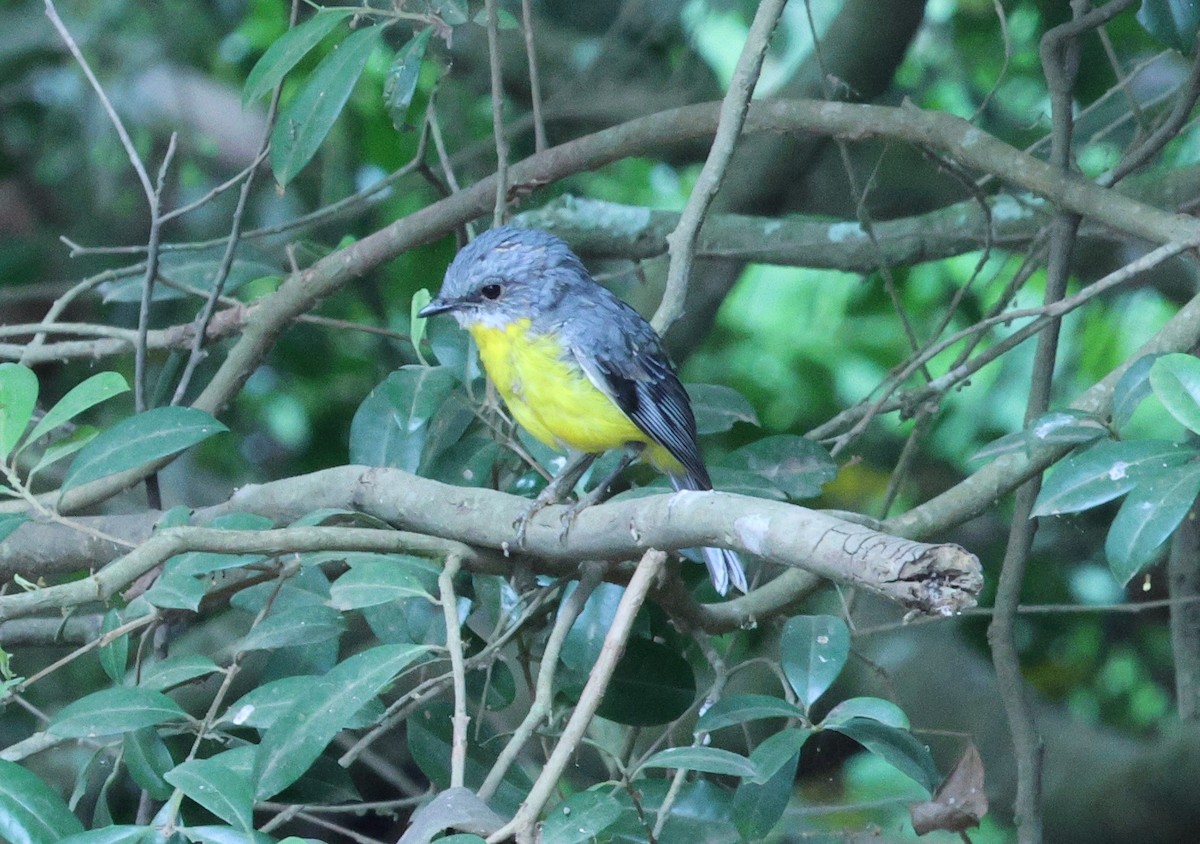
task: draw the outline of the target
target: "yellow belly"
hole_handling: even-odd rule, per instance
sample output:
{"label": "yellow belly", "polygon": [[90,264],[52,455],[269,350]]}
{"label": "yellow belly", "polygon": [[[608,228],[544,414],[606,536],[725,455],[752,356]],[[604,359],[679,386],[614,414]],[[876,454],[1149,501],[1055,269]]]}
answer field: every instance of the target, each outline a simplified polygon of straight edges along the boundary
{"label": "yellow belly", "polygon": [[498,328],[479,324],[468,327],[478,347],[483,366],[517,422],[533,436],[552,448],[567,448],[590,453],[597,453],[635,443],[647,443],[646,455],[653,464],[669,471],[679,465],[662,447],[655,443],[622,412],[610,398],[593,385],[580,368],[565,359],[561,345],[548,335],[530,336],[528,320],[519,320]]}

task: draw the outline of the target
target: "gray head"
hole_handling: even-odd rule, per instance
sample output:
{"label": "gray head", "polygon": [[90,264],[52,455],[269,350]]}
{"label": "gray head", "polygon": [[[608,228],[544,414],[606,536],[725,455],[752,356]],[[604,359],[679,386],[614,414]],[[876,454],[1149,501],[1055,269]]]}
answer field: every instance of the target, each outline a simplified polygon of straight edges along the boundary
{"label": "gray head", "polygon": [[553,308],[573,287],[595,284],[578,258],[562,240],[542,230],[506,226],[487,231],[476,238],[458,253],[448,268],[438,297],[419,312],[422,317],[450,312],[463,325],[483,322],[497,326],[522,318],[533,318]]}

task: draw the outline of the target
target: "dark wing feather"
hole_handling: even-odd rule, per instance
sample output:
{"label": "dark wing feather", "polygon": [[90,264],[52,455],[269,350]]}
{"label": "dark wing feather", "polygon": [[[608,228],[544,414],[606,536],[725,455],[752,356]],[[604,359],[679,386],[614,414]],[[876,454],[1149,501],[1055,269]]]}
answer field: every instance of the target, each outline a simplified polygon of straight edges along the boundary
{"label": "dark wing feather", "polygon": [[580,337],[572,337],[569,346],[576,361],[592,383],[603,392],[649,437],[664,448],[684,467],[687,477],[671,480],[682,482],[682,488],[711,490],[711,482],[698,450],[696,428],[690,401],[654,331],[637,313],[614,298],[603,303],[616,311],[599,315],[590,325],[586,337],[586,351]]}

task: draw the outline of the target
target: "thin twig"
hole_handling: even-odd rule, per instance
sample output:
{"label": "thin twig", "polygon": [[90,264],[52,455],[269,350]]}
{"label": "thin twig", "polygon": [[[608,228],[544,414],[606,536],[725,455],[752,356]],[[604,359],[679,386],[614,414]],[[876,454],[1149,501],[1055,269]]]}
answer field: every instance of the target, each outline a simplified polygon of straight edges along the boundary
{"label": "thin twig", "polygon": [[561,605],[543,652],[537,678],[535,696],[526,715],[499,755],[477,793],[481,800],[489,800],[503,780],[504,776],[540,724],[548,718],[552,710],[554,691],[554,681],[560,654],[568,633],[595,587],[601,582],[605,569],[603,565],[593,563],[584,565],[577,587]]}
{"label": "thin twig", "polygon": [[544,121],[542,113],[541,93],[533,27],[531,4],[530,0],[522,0],[522,20],[530,86],[532,116],[535,140],[535,152],[543,152],[548,146]]}
{"label": "thin twig", "polygon": [[497,158],[495,201],[493,212],[493,225],[498,227],[504,224],[506,216],[508,181],[508,163],[509,149],[503,121],[503,81],[498,31],[498,21],[497,0],[485,0],[487,15],[487,34],[491,88],[491,96],[494,140]]}
{"label": "thin twig", "polygon": [[[142,284],[138,318],[137,338],[134,357],[134,392],[136,412],[143,412],[147,409],[146,394],[146,364],[147,352],[146,341],[149,328],[155,282],[158,274],[162,220],[160,211],[162,194],[167,171],[176,149],[177,135],[173,132],[159,170],[154,193],[149,197],[150,209],[150,227],[146,251],[146,267]],[[157,509],[158,503],[152,505]]]}
{"label": "thin twig", "polygon": [[57,13],[53,0],[45,0],[46,14],[89,81],[110,121],[117,133],[121,143],[139,180],[148,203],[153,203],[155,192],[148,173],[124,125],[74,39]]}
{"label": "thin twig", "polygon": [[787,0],[763,0],[757,9],[726,94],[722,101],[715,135],[708,155],[674,231],[667,237],[670,255],[666,288],[661,302],[652,320],[653,326],[661,336],[682,314],[685,295],[700,229],[723,180],[741,132],[771,37]]}
{"label": "thin twig", "polygon": [[[1043,744],[1030,694],[1022,675],[1016,635],[1017,608],[1038,523],[1030,517],[1041,486],[1040,475],[1034,475],[1016,490],[1012,522],[994,602],[994,614],[988,634],[999,691],[1012,737],[1017,766],[1017,791],[1014,806],[1020,844],[1042,844],[1042,798]],[[1072,95],[1080,61],[1079,22],[1089,13],[1090,0],[1071,0],[1073,20],[1047,33],[1040,44],[1043,67],[1051,96],[1052,135],[1050,162],[1066,174],[1072,166],[1071,140],[1073,132]],[[1057,214],[1052,228],[1044,303],[1051,306],[1063,297],[1069,279],[1071,258],[1080,220],[1079,215],[1064,211]],[[1051,394],[1061,321],[1052,319],[1039,334],[1025,418],[1027,427],[1048,409]]]}
{"label": "thin twig", "polygon": [[501,829],[487,838],[488,843],[504,841],[513,836],[522,844],[533,841],[533,832],[537,819],[556,788],[568,763],[576,751],[607,689],[616,665],[624,651],[636,615],[666,561],[666,553],[651,549],[643,555],[619,603],[595,664],[573,712],[543,769],[513,819]]}
{"label": "thin twig", "polygon": [[450,788],[461,788],[464,784],[467,750],[467,734],[470,718],[466,710],[466,674],[457,602],[453,581],[462,563],[461,555],[451,553],[447,556],[438,578],[439,592],[446,628],[446,646],[449,656],[453,681],[453,701],[452,734],[450,765]]}

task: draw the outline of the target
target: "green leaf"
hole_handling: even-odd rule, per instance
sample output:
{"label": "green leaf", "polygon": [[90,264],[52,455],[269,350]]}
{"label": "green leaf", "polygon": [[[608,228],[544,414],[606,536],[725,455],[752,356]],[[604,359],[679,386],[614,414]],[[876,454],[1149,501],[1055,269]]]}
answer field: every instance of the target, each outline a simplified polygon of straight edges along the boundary
{"label": "green leaf", "polygon": [[1062,461],[1047,477],[1032,512],[1033,516],[1045,516],[1088,509],[1110,501],[1126,493],[1150,472],[1181,464],[1196,456],[1197,451],[1163,440],[1109,441],[1101,442]]}
{"label": "green leaf", "polygon": [[1157,359],[1150,369],[1149,380],[1153,391],[1173,418],[1193,432],[1200,433],[1200,360],[1190,355],[1182,354],[1168,354]]}
{"label": "green leaf", "polygon": [[421,310],[432,301],[432,296],[428,288],[421,288],[415,293],[410,301],[409,334],[411,344],[419,361],[427,363],[421,347],[426,335],[428,320],[418,315]]}
{"label": "green leaf", "polygon": [[140,825],[108,825],[69,836],[60,840],[58,844],[162,844],[163,839],[160,833],[152,827]]}
{"label": "green leaf", "polygon": [[750,403],[736,390],[722,385],[708,384],[690,384],[686,386],[696,419],[698,433],[702,435],[727,431],[737,422],[747,422],[756,426],[760,423]]}
{"label": "green leaf", "polygon": [[541,828],[541,844],[577,844],[594,838],[614,823],[621,816],[621,806],[612,795],[597,791],[585,791],[574,794],[548,812]]}
{"label": "green leaf", "polygon": [[247,104],[268,94],[279,84],[290,70],[338,25],[340,21],[354,14],[355,10],[350,8],[321,10],[307,20],[290,29],[274,42],[254,65],[247,77],[243,92],[243,104]]}
{"label": "green leaf", "polygon": [[1192,463],[1185,466],[1164,470],[1156,476],[1140,483],[1130,492],[1110,526],[1105,546],[1108,562],[1115,578],[1124,585],[1157,558],[1163,545],[1190,511],[1200,491],[1200,463]]}
{"label": "green leaf", "polygon": [[[129,635],[124,634],[99,649],[99,657],[102,668],[112,681],[119,684],[123,682],[128,661]],[[109,610],[104,616],[100,630],[102,635],[107,634],[121,626],[122,622],[120,613],[115,608]]]}
{"label": "green leaf", "polygon": [[800,753],[808,738],[813,734],[813,730],[802,727],[793,727],[769,736],[751,752],[750,758],[759,772],[759,777],[753,781],[761,784],[771,777],[792,758]]}
{"label": "green leaf", "polygon": [[883,699],[871,697],[855,697],[843,701],[833,707],[821,722],[822,727],[828,729],[858,717],[869,718],[899,729],[906,729],[910,727],[909,719],[902,709],[892,702]]}
{"label": "green leaf", "polygon": [[[251,690],[227,709],[220,719],[221,723],[264,730],[268,729],[282,716],[307,697],[314,683],[319,681],[320,677],[305,675],[295,675],[269,681]],[[382,704],[374,697],[355,713],[349,713],[350,717],[346,724],[346,729],[357,729],[374,723],[382,712]]]}
{"label": "green leaf", "polygon": [[143,597],[149,605],[162,609],[180,609],[196,612],[207,590],[207,582],[192,576],[170,565],[170,560],[167,566]]}
{"label": "green leaf", "polygon": [[166,774],[166,780],[180,790],[188,797],[218,817],[241,830],[249,832],[253,826],[252,810],[254,798],[250,782],[242,773],[232,770],[219,758],[187,760]]}
{"label": "green leaf", "polygon": [[185,654],[171,657],[149,665],[143,670],[139,686],[158,691],[163,691],[190,681],[216,672],[220,670],[214,661],[208,657],[200,654]]}
{"label": "green leaf", "polygon": [[19,363],[0,363],[0,461],[6,460],[21,439],[32,418],[39,390],[38,380],[33,371]]}
{"label": "green leaf", "polygon": [[390,375],[366,397],[358,409],[351,424],[350,437],[350,460],[353,464],[398,468],[414,473],[420,468],[425,450],[430,421],[457,385],[457,379],[447,367],[404,366]]}
{"label": "green leaf", "polygon": [[656,768],[684,769],[707,773],[732,776],[752,780],[758,778],[759,770],[747,757],[726,750],[710,747],[676,747],[657,752],[641,764],[640,769]]}
{"label": "green leaf", "polygon": [[430,0],[430,11],[440,16],[446,24],[453,26],[468,22],[468,8],[466,0]]}
{"label": "green leaf", "polygon": [[433,29],[427,28],[418,33],[397,51],[387,73],[383,94],[385,107],[395,129],[400,130],[404,127],[406,117],[418,84],[420,70]]}
{"label": "green leaf", "polygon": [[123,420],[100,434],[83,448],[76,456],[66,474],[62,487],[63,491],[78,485],[144,465],[177,453],[220,432],[229,430],[205,411],[187,407],[159,407]]}
{"label": "green leaf", "polygon": [[906,730],[899,729],[871,718],[852,718],[846,722],[829,728],[855,740],[869,751],[878,756],[931,792],[940,779],[937,769],[927,746],[922,744]]}
{"label": "green leaf", "polygon": [[1143,400],[1151,393],[1151,385],[1149,379],[1151,368],[1161,354],[1150,354],[1140,358],[1129,366],[1118,381],[1114,389],[1112,401],[1112,415],[1114,428],[1121,430],[1131,419]]}
{"label": "green leaf", "polygon": [[95,692],[70,703],[53,716],[47,729],[50,734],[65,738],[85,738],[118,734],[171,721],[185,721],[189,717],[175,702],[161,693],[147,689],[127,687],[116,687]]}
{"label": "green leaf", "polygon": [[318,605],[289,609],[272,613],[249,631],[243,639],[240,648],[244,651],[263,650],[315,644],[340,637],[346,628],[346,622],[340,613],[332,607]]}
{"label": "green leaf", "polygon": [[79,451],[99,435],[99,429],[89,425],[81,425],[65,437],[55,440],[46,447],[38,461],[29,473],[29,478],[33,477],[47,467]]}
{"label": "green leaf", "polygon": [[369,26],[352,33],[324,57],[291,101],[280,113],[272,133],[271,144],[272,169],[280,186],[286,186],[312,159],[340,114],[380,37],[381,27]]}
{"label": "green leaf", "polygon": [[1195,46],[1197,32],[1200,28],[1200,5],[1194,0],[1143,0],[1136,17],[1139,23],[1161,43],[1186,54],[1191,54]]}
{"label": "green leaf", "polygon": [[83,832],[83,827],[59,795],[35,775],[23,767],[12,762],[0,760],[0,838],[10,844],[56,844],[67,836]]}
{"label": "green leaf", "polygon": [[780,641],[781,664],[786,677],[806,711],[830,686],[841,672],[849,653],[849,633],[842,619],[830,616],[796,616],[787,620]]}
{"label": "green leaf", "polygon": [[[493,810],[469,788],[453,787],[442,790],[411,815],[403,840],[407,844],[420,844],[431,841],[443,831],[451,828],[475,830],[488,835],[504,826],[506,820]],[[438,841],[444,841],[461,836],[453,835]]]}
{"label": "green leaf", "polygon": [[764,839],[780,820],[790,800],[795,787],[795,778],[801,754],[797,752],[777,766],[773,773],[761,783],[747,780],[739,783],[733,798],[732,817],[744,841],[755,841]]}
{"label": "green leaf", "polygon": [[621,724],[633,726],[647,726],[669,723],[682,715],[694,703],[696,692],[696,680],[690,664],[677,650],[650,639],[635,638],[629,640],[624,653],[614,670],[612,679],[597,712],[600,716]]}
{"label": "green leaf", "polygon": [[30,516],[22,513],[0,513],[0,541],[4,540],[18,528],[22,524],[30,520]]}
{"label": "green leaf", "polygon": [[1106,436],[1110,433],[1103,420],[1094,415],[1072,410],[1050,412],[1037,419],[1028,427],[993,441],[969,457],[971,461],[993,459],[1009,453],[1031,454],[1041,448],[1051,446],[1088,443]]}
{"label": "green leaf", "polygon": [[775,696],[752,694],[746,694],[722,698],[699,717],[696,730],[709,732],[725,727],[768,718],[805,718],[806,711]]}
{"label": "green leaf", "polygon": [[[660,844],[736,844],[741,840],[732,821],[732,795],[708,779],[701,778],[684,785],[676,794],[664,824]],[[634,808],[630,797],[623,788],[615,795],[623,807],[622,817],[608,830],[602,840],[622,844],[646,844],[648,830],[655,826],[671,783],[667,780],[643,780],[637,782],[638,806]]]}
{"label": "green leaf", "polygon": [[399,555],[373,556],[351,563],[351,568],[332,584],[330,602],[333,608],[343,611],[382,604],[399,598],[414,597],[428,597],[430,594],[424,582],[427,564],[421,559]]}
{"label": "green leaf", "polygon": [[171,796],[173,789],[163,776],[174,767],[175,763],[164,741],[153,728],[144,728],[128,732],[123,736],[123,752],[122,757],[135,783],[150,794],[155,800],[166,800]]}
{"label": "green leaf", "polygon": [[[194,826],[186,827],[183,832],[187,839],[194,844],[275,844],[275,839],[268,835],[255,831],[248,832],[224,826],[208,825],[210,826]],[[288,838],[294,844],[324,844],[320,840],[311,839]]]}
{"label": "green leaf", "polygon": [[792,435],[775,435],[757,440],[732,452],[720,461],[720,465],[752,472],[763,477],[795,499],[811,498],[821,494],[821,487],[837,475],[837,467],[827,450],[815,442],[804,437]]}
{"label": "green leaf", "polygon": [[260,799],[270,798],[298,779],[356,712],[393,681],[397,674],[428,651],[426,647],[411,645],[382,645],[357,654],[337,665],[318,681],[312,683],[310,695],[298,702],[265,733],[256,753],[255,766],[255,796]]}
{"label": "green leaf", "polygon": [[[450,765],[452,734],[451,718],[453,711],[450,705],[440,701],[434,701],[413,714],[406,722],[408,748],[412,759],[429,780],[439,789],[448,789],[450,784]],[[478,789],[495,763],[504,741],[496,736],[483,721],[472,721],[464,775],[465,787],[474,790]],[[506,817],[511,817],[532,788],[532,781],[521,767],[513,766],[506,773],[495,793],[488,802],[493,809]]]}
{"label": "green leaf", "polygon": [[123,393],[130,389],[124,377],[117,372],[101,372],[90,377],[73,388],[57,402],[35,426],[29,437],[31,441],[37,439],[94,406]]}

